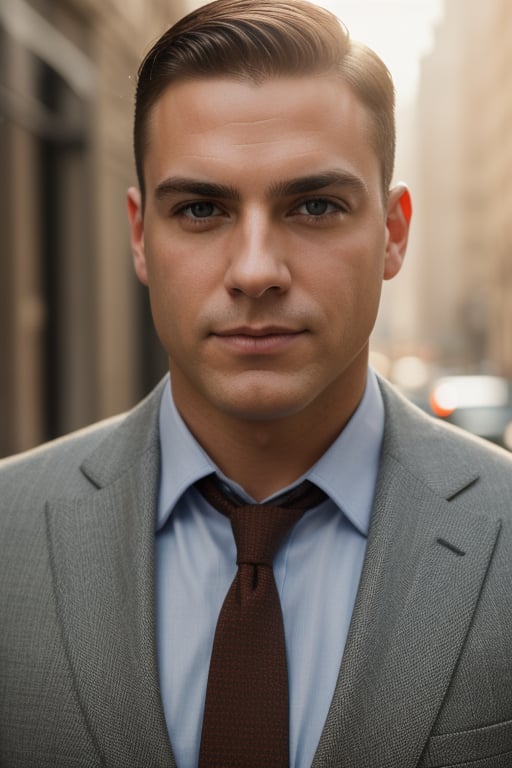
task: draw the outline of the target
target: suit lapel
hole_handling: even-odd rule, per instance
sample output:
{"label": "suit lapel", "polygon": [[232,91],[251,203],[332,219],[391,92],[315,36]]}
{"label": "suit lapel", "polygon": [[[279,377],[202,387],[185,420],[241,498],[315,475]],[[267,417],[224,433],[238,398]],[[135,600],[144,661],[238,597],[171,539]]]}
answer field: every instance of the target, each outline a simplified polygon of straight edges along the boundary
{"label": "suit lapel", "polygon": [[87,475],[101,479],[101,488],[82,498],[61,500],[48,505],[47,518],[55,591],[63,636],[81,705],[95,743],[106,765],[121,768],[146,765],[169,768],[175,765],[168,739],[160,698],[155,649],[154,582],[153,562],[155,505],[158,490],[159,452],[156,437],[156,420],[154,407],[138,415],[139,426],[152,434],[134,461],[133,454],[127,459],[126,452],[135,453],[137,419],[130,417],[123,425],[123,435],[117,430],[88,462]]}
{"label": "suit lapel", "polygon": [[[336,689],[312,768],[376,766],[380,768],[414,768],[417,764],[448,687],[477,603],[499,530],[499,524],[468,508],[460,492],[475,481],[475,475],[461,473],[445,487],[445,499],[421,477],[434,476],[433,463],[442,465],[443,457],[439,456],[413,474],[398,456],[398,446],[388,427],[363,572]],[[388,402],[388,419],[394,420],[395,415]]]}
{"label": "suit lapel", "polygon": [[[428,442],[411,438],[417,428],[432,429],[423,422],[418,425],[388,394],[386,435],[380,477],[362,576],[337,686],[312,768],[376,766],[380,768],[413,768],[418,761],[446,691],[472,618],[500,526],[466,505],[463,491],[477,478],[470,472],[452,472],[448,455],[426,456]],[[87,462],[84,471],[93,483],[90,495],[57,501],[47,507],[48,532],[56,597],[64,641],[86,721],[105,765],[116,768],[139,765],[172,768],[175,764],[167,734],[159,692],[154,633],[154,521],[159,469],[157,418],[160,388],[149,401],[123,422]]]}

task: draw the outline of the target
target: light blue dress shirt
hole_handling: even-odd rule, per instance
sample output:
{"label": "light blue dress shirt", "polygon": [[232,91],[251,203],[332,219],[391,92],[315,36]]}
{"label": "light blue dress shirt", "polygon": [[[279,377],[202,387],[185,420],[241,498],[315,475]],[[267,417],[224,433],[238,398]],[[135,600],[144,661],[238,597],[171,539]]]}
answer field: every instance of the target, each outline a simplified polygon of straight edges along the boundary
{"label": "light blue dress shirt", "polygon": [[[297,483],[308,478],[330,497],[300,519],[277,553],[273,568],[282,606],[286,638],[290,695],[290,768],[310,768],[334,691],[363,564],[384,426],[384,407],[375,374],[370,370],[363,400],[342,433],[323,456]],[[197,768],[209,662],[217,618],[226,593],[236,573],[236,550],[229,519],[211,507],[192,485],[200,478],[215,471],[240,495],[251,500],[243,490],[223,476],[191,434],[173,404],[170,386],[165,387],[160,409],[161,477],[158,505],[156,544],[157,648],[164,713],[178,768]]]}

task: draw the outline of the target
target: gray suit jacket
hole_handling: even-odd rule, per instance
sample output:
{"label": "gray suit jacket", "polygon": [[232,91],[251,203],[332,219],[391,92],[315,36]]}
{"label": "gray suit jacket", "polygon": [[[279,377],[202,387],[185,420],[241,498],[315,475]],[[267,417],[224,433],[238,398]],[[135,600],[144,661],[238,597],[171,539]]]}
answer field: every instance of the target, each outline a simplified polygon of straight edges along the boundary
{"label": "gray suit jacket", "polygon": [[[509,768],[512,764],[512,462],[507,455],[425,417],[382,382],[386,411],[386,426],[380,473],[364,567],[336,690],[314,762],[314,768],[430,768],[438,767]],[[0,464],[0,767],[5,768],[168,768],[175,766],[162,712],[155,654],[153,549],[155,508],[159,471],[158,410],[161,386],[131,413]]]}

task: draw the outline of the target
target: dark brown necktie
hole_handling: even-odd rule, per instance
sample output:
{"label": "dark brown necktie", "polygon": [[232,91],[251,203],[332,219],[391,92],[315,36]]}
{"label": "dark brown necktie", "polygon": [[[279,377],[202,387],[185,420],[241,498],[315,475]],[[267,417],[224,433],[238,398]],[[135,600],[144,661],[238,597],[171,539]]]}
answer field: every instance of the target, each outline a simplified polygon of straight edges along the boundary
{"label": "dark brown necktie", "polygon": [[288,685],[284,631],[280,602],[273,574],[273,559],[283,538],[306,510],[320,504],[326,495],[307,481],[279,500],[279,506],[237,503],[222,493],[213,475],[198,482],[199,491],[213,506],[230,518],[237,549],[238,570],[224,601],[217,623],[209,671],[200,753],[199,768],[287,768],[289,764],[288,709]]}

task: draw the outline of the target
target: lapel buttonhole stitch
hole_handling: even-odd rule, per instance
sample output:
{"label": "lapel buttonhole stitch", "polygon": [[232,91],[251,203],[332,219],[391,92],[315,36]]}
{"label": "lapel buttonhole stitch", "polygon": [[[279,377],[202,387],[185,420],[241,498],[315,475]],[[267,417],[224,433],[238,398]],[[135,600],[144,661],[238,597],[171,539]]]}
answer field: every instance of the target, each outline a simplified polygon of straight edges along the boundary
{"label": "lapel buttonhole stitch", "polygon": [[465,552],[449,542],[442,538],[437,538],[437,543],[447,548],[458,556],[463,556],[466,554]]}

